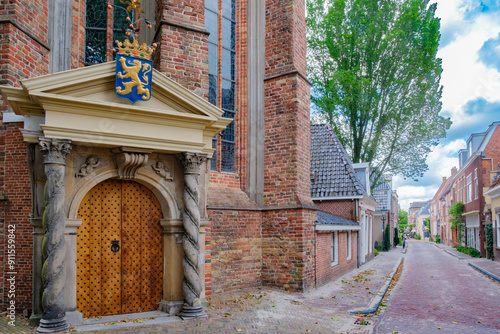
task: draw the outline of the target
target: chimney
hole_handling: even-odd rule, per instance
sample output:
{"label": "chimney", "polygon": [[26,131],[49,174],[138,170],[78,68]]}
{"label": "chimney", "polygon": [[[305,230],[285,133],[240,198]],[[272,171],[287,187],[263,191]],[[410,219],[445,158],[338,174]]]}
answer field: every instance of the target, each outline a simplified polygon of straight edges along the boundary
{"label": "chimney", "polygon": [[444,183],[447,179],[447,177],[443,177],[443,181]]}
{"label": "chimney", "polygon": [[451,176],[453,176],[457,173],[457,169],[455,165],[451,170]]}

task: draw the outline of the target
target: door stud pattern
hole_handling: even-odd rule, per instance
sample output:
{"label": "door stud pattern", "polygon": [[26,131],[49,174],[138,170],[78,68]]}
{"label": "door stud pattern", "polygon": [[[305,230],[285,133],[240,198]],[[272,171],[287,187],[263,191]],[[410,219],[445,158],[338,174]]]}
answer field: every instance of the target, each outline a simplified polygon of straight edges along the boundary
{"label": "door stud pattern", "polygon": [[[162,217],[159,202],[151,191],[145,187],[132,181],[108,180],[95,186],[84,198],[80,206],[78,216],[82,221],[82,225],[78,228],[77,243],[77,309],[87,317],[129,313],[156,310],[162,297],[163,270],[163,239],[160,221]],[[119,242],[118,251],[113,251],[112,244]]]}

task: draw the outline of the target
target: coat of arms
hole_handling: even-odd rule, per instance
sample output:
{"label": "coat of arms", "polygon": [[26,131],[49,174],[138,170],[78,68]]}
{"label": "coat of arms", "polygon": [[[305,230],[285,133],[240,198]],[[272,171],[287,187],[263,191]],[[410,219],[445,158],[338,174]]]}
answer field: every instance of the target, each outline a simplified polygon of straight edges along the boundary
{"label": "coat of arms", "polygon": [[118,96],[126,99],[133,103],[140,101],[148,101],[151,97],[152,69],[152,61],[150,60],[152,49],[147,47],[146,44],[141,45],[135,40],[132,44],[128,39],[123,43],[117,41],[118,49],[116,60],[116,78],[115,91]]}
{"label": "coat of arms", "polygon": [[126,36],[124,42],[116,41],[117,47],[113,50],[117,52],[116,59],[116,70],[115,91],[118,96],[128,100],[132,103],[139,101],[148,101],[151,97],[152,75],[152,65],[151,56],[157,44],[153,42],[152,46],[148,46],[144,42],[141,46],[135,38],[138,31],[139,21],[145,20],[148,29],[151,29],[153,23],[143,18],[136,20],[136,10],[141,13],[144,13],[141,7],[141,0],[119,0],[125,7],[117,5],[108,5],[108,8],[116,7],[117,10],[121,10],[127,12],[127,16],[123,22],[129,26],[126,28],[122,28]]}

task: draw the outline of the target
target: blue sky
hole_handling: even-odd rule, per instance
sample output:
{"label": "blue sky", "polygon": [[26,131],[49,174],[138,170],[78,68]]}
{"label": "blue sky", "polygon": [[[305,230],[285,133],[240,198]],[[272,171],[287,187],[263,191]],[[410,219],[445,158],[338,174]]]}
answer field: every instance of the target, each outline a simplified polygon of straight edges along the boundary
{"label": "blue sky", "polygon": [[443,88],[442,103],[443,101],[442,116],[451,118],[453,123],[445,139],[441,140],[439,145],[433,149],[428,158],[429,171],[417,182],[405,180],[397,175],[394,179],[394,185],[397,189],[402,210],[407,210],[410,202],[427,200],[432,198],[445,176],[449,177],[451,168],[458,165],[457,153],[459,149],[465,148],[465,142],[472,133],[484,132],[492,122],[500,120],[500,0],[436,0],[438,6],[436,15],[441,18],[441,40],[438,57],[442,58],[443,70],[441,81]]}

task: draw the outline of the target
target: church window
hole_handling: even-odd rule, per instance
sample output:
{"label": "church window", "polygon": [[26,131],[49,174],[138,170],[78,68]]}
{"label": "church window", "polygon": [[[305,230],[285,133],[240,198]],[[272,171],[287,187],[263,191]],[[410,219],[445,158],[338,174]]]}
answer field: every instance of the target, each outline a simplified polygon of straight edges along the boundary
{"label": "church window", "polygon": [[[208,40],[209,66],[209,102],[220,107],[224,112],[223,117],[235,119],[235,90],[236,86],[235,79],[235,64],[236,54],[235,50],[236,40],[236,16],[235,14],[236,0],[222,0],[222,5],[219,9],[217,1],[205,1],[205,26],[210,34]],[[220,167],[220,171],[225,172],[235,172],[235,128],[233,120],[221,134],[219,143],[215,137],[213,140],[213,146],[221,155],[220,159],[221,163]],[[217,161],[217,156],[214,154],[211,165],[211,170],[218,170]]]}

